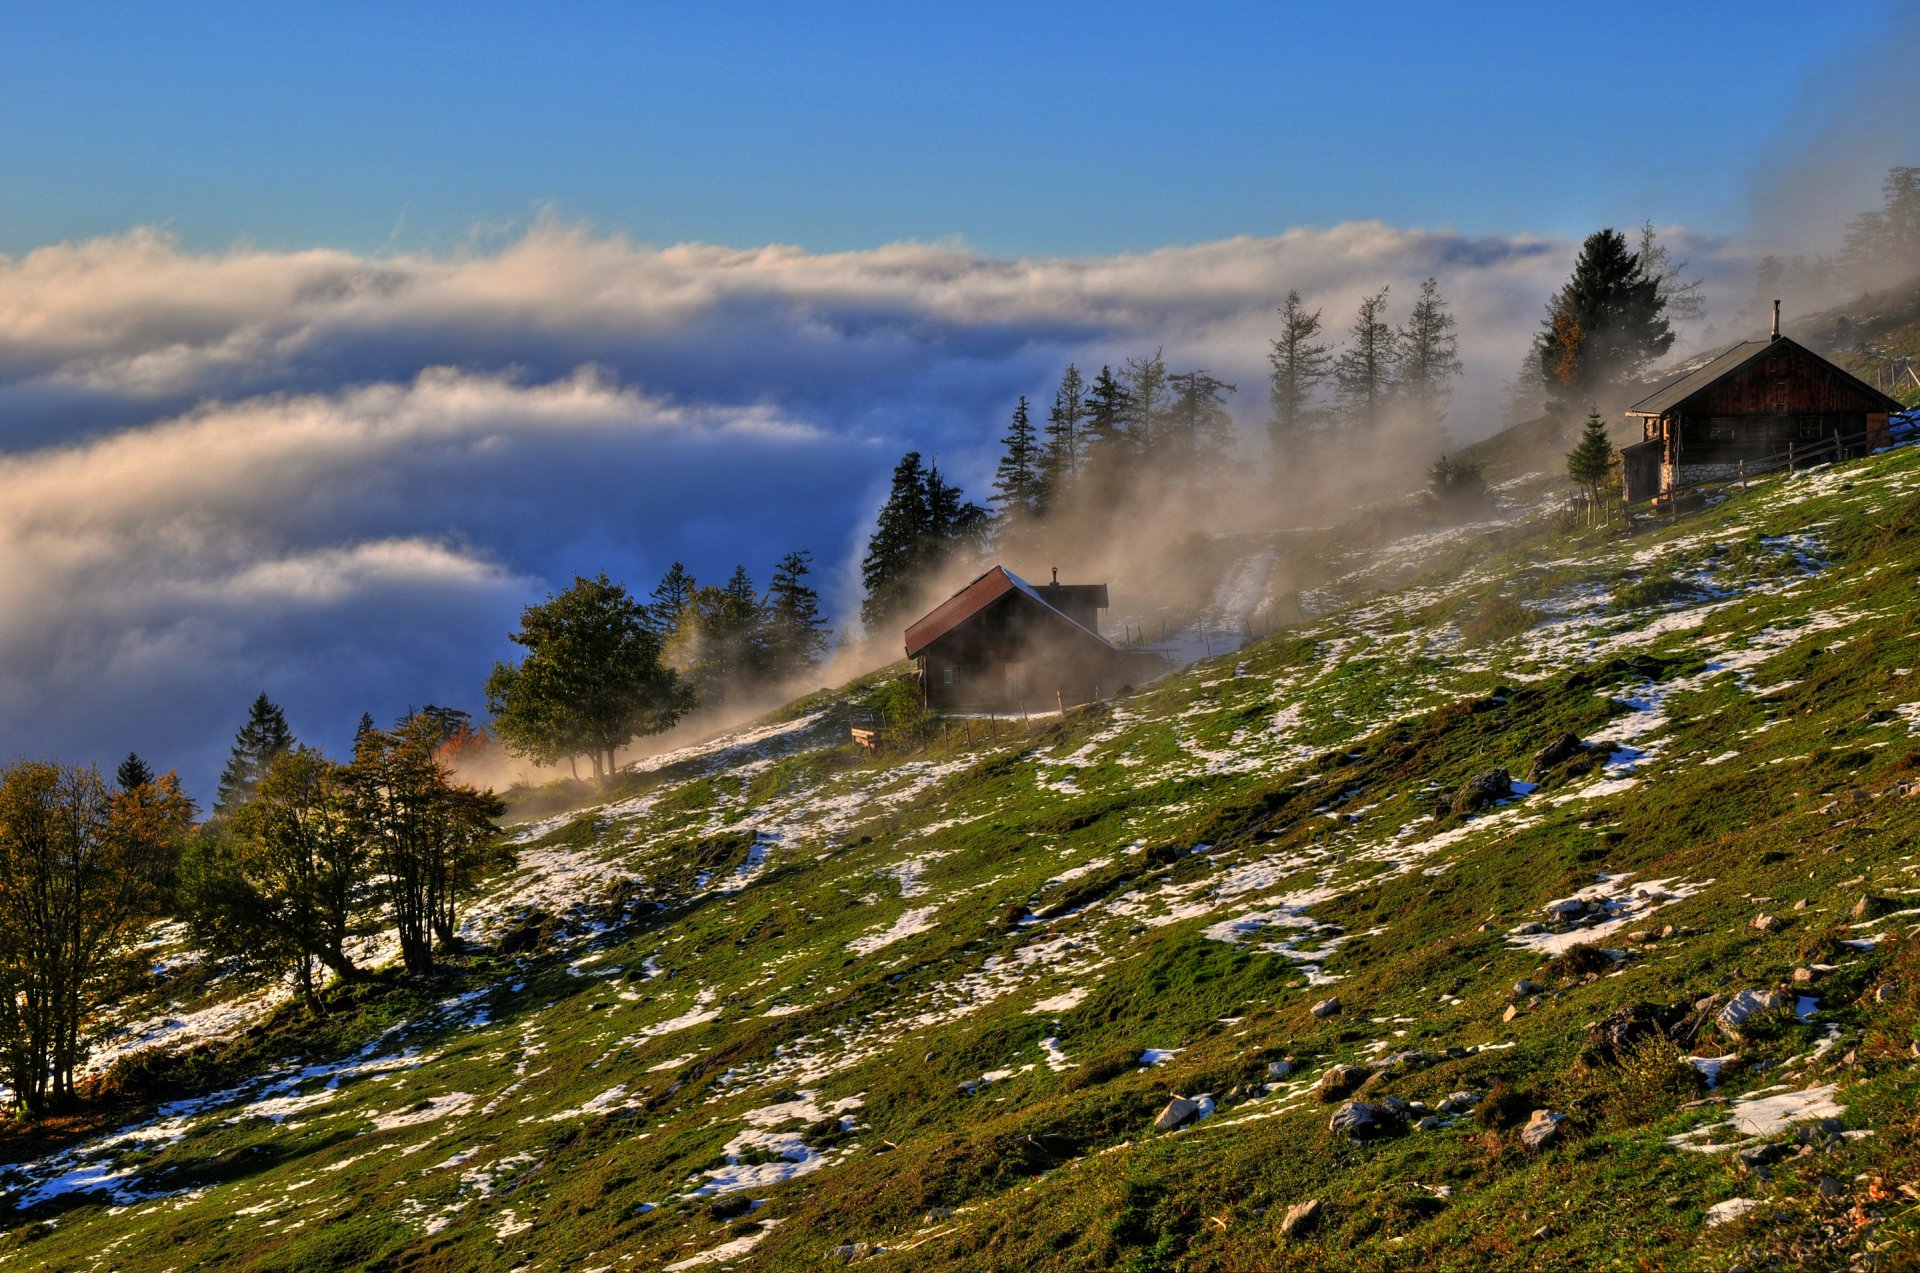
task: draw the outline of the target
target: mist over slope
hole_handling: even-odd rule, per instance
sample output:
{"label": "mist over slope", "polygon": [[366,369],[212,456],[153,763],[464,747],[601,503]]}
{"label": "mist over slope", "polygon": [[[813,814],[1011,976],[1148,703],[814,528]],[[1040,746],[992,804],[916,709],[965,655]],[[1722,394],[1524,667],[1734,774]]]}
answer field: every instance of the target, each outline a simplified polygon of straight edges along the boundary
{"label": "mist over slope", "polygon": [[[124,1118],[0,1170],[13,1215],[0,1258],[61,1268],[257,1267],[816,1267],[829,1257],[885,1267],[1139,1268],[1313,1267],[1768,1266],[1912,1258],[1916,1237],[1900,1188],[1920,1187],[1912,1077],[1920,1017],[1920,950],[1911,939],[1920,799],[1920,678],[1910,629],[1920,557],[1920,450],[1764,482],[1680,523],[1579,540],[1541,513],[1398,542],[1338,569],[1304,598],[1306,620],[1100,708],[1040,722],[956,722],[898,751],[863,753],[844,732],[874,682],[816,695],[746,731],[644,763],[612,802],[520,826],[520,864],[467,914],[472,956],[427,992],[375,979],[318,1024],[237,991],[168,930],[155,933],[151,1019],[135,1009],[115,1055]],[[187,1049],[168,1061],[137,1049],[166,1039]]]}

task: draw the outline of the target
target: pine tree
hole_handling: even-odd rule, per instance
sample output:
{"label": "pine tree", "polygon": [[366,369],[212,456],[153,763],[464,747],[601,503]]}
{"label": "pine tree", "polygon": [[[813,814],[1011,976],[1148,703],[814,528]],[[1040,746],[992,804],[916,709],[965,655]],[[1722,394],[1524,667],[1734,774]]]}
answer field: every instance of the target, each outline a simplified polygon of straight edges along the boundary
{"label": "pine tree", "polygon": [[1397,333],[1397,363],[1400,389],[1418,410],[1434,421],[1444,439],[1448,403],[1454,382],[1463,372],[1457,349],[1456,322],[1437,290],[1437,280],[1431,276],[1422,282],[1420,293],[1407,322]]}
{"label": "pine tree", "polygon": [[1273,341],[1269,359],[1271,367],[1269,437],[1275,457],[1285,455],[1306,442],[1311,425],[1314,399],[1320,387],[1332,374],[1333,354],[1331,346],[1315,339],[1322,329],[1321,311],[1306,312],[1298,291],[1289,291],[1285,305],[1279,310],[1282,320],[1282,335]]}
{"label": "pine tree", "polygon": [[928,506],[927,474],[918,451],[910,451],[899,461],[893,473],[888,499],[881,509],[861,567],[865,595],[861,609],[861,620],[870,633],[879,631],[900,616],[910,601],[923,566],[924,544],[932,523]]}
{"label": "pine tree", "polygon": [[1135,448],[1136,438],[1128,428],[1134,417],[1134,402],[1131,394],[1109,366],[1104,364],[1086,393],[1086,420],[1084,431],[1088,468],[1098,468],[1104,475],[1111,476],[1121,470]]}
{"label": "pine tree", "polygon": [[248,720],[238,732],[229,760],[221,775],[213,812],[217,817],[228,814],[250,797],[272,760],[292,746],[294,740],[281,709],[262,692],[251,705]]}
{"label": "pine tree", "polygon": [[1351,422],[1365,430],[1379,424],[1393,380],[1396,356],[1394,332],[1384,319],[1388,289],[1383,287],[1379,293],[1363,298],[1350,331],[1350,344],[1339,353],[1334,365],[1334,376],[1342,404]]}
{"label": "pine tree", "polygon": [[1236,386],[1201,370],[1173,374],[1169,378],[1173,393],[1172,404],[1166,415],[1164,454],[1175,470],[1189,473],[1218,465],[1226,459],[1233,443],[1232,419],[1225,406],[1225,396],[1236,392]]}
{"label": "pine tree", "polygon": [[115,778],[119,792],[129,794],[152,784],[155,779],[154,773],[137,753],[130,752],[117,768]]}
{"label": "pine tree", "polygon": [[358,740],[376,728],[375,722],[370,712],[363,712],[356,728],[354,737],[357,745]]}
{"label": "pine tree", "polygon": [[1063,374],[1046,427],[1047,442],[1042,467],[1044,488],[1051,495],[1058,492],[1078,474],[1083,445],[1082,430],[1085,418],[1085,386],[1083,378],[1076,366],[1070,363]]}
{"label": "pine tree", "polygon": [[1604,399],[1620,384],[1639,377],[1651,361],[1666,353],[1674,342],[1656,280],[1645,275],[1639,257],[1628,249],[1624,235],[1608,227],[1586,238],[1569,282],[1552,297],[1535,347],[1538,373],[1556,409],[1566,412],[1572,404]]}
{"label": "pine tree", "polygon": [[648,624],[658,633],[664,636],[673,633],[690,606],[697,587],[696,581],[681,562],[675,561],[670,567],[652,593],[646,609]]}
{"label": "pine tree", "polygon": [[1596,408],[1588,415],[1580,441],[1567,457],[1567,470],[1570,478],[1586,490],[1590,501],[1590,512],[1602,509],[1601,492],[1610,477],[1614,451],[1605,422]]}
{"label": "pine tree", "polygon": [[1160,446],[1159,432],[1168,403],[1169,375],[1159,348],[1149,357],[1128,357],[1123,378],[1130,408],[1126,427],[1136,451],[1142,455],[1153,454]]}
{"label": "pine tree", "polygon": [[1014,410],[1007,435],[1001,439],[1004,451],[997,467],[990,503],[996,505],[995,532],[1002,536],[1040,517],[1045,507],[1043,454],[1030,419],[1027,399],[1023,394]]}
{"label": "pine tree", "polygon": [[803,550],[787,554],[775,568],[769,586],[769,645],[775,674],[782,678],[796,676],[818,665],[828,646],[827,625],[820,609],[817,592],[803,581],[811,570],[811,554]]}

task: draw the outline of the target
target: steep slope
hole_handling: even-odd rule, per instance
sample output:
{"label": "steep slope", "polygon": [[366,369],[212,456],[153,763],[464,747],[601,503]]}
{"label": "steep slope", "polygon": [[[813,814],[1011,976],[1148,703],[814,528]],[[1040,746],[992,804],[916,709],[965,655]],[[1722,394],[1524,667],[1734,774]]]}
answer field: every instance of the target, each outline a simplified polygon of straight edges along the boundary
{"label": "steep slope", "polygon": [[[431,993],[371,987],[318,1028],[287,1012],[163,1075],[200,1089],[70,1148],[0,1170],[15,1217],[0,1259],[52,1267],[812,1267],[831,1257],[885,1267],[1183,1268],[1310,1267],[1720,1267],[1914,1257],[1920,948],[1912,942],[1920,805],[1920,651],[1911,637],[1920,557],[1920,451],[1906,449],[1737,493],[1694,519],[1579,543],[1529,521],[1423,537],[1312,596],[1317,617],[1103,708],[1040,723],[956,723],[914,754],[870,756],[847,742],[843,725],[866,687],[821,696],[754,730],[656,762],[611,804],[520,828],[521,864],[468,918],[476,952]],[[1519,1135],[1535,1108],[1566,1116],[1534,1150]],[[1158,1133],[1155,1118],[1177,1093],[1200,1117]],[[1288,1236],[1282,1217],[1312,1199],[1319,1212]]]}

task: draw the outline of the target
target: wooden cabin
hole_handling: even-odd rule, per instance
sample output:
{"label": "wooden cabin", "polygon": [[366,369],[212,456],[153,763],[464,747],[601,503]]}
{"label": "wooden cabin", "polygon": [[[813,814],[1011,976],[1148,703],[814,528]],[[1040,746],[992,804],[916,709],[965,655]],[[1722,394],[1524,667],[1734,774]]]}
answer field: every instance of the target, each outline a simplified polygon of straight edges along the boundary
{"label": "wooden cabin", "polygon": [[1888,416],[1905,408],[1896,400],[1796,342],[1778,333],[1777,305],[1772,338],[1739,343],[1702,366],[1668,382],[1626,412],[1643,423],[1643,441],[1622,449],[1623,495],[1629,503],[1660,497],[1693,483],[1735,479],[1746,472],[1785,467],[1791,454],[1834,458],[1865,453],[1888,443]]}
{"label": "wooden cabin", "polygon": [[1118,649],[1099,634],[1098,613],[1110,605],[1106,584],[1060,584],[1057,579],[1037,587],[996,565],[905,630],[906,655],[916,662],[924,703],[937,710],[988,711],[1053,710],[1057,705],[1086,703],[1158,674],[1165,666],[1157,656]]}

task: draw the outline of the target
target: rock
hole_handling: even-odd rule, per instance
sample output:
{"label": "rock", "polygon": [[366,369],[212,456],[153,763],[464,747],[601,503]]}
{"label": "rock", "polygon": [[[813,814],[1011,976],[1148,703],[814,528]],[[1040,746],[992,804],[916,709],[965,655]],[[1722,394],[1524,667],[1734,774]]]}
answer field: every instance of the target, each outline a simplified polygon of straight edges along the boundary
{"label": "rock", "polygon": [[1894,1001],[1899,996],[1901,989],[1900,983],[1896,981],[1883,983],[1876,987],[1873,993],[1874,1001],[1882,1004]]}
{"label": "rock", "polygon": [[1566,731],[1534,755],[1530,772],[1531,777],[1537,781],[1549,771],[1580,754],[1587,746],[1577,735]]}
{"label": "rock", "polygon": [[1776,916],[1760,914],[1753,917],[1749,922],[1749,927],[1759,931],[1769,931],[1778,926],[1779,922]]}
{"label": "rock", "polygon": [[929,1209],[923,1217],[923,1226],[929,1226],[949,1220],[953,1214],[951,1208],[943,1206],[936,1206]]}
{"label": "rock", "polygon": [[1802,966],[1795,969],[1792,974],[1792,980],[1799,984],[1809,984],[1816,980],[1818,975],[1815,969],[1807,966]]}
{"label": "rock", "polygon": [[1550,904],[1543,909],[1548,915],[1559,920],[1572,920],[1585,915],[1589,905],[1581,899],[1564,899]]}
{"label": "rock", "polygon": [[1412,1111],[1411,1103],[1396,1096],[1386,1095],[1378,1098],[1375,1104],[1383,1116],[1394,1121],[1405,1122]]}
{"label": "rock", "polygon": [[1341,1003],[1337,997],[1330,997],[1312,1004],[1311,1013],[1315,1018],[1325,1018],[1337,1014],[1341,1011]]}
{"label": "rock", "polygon": [[1511,1023],[1519,1014],[1518,1006],[1510,1005],[1505,1010],[1502,1015],[1502,1019],[1503,1023]]}
{"label": "rock", "polygon": [[1764,1143],[1746,1147],[1736,1151],[1735,1158],[1742,1169],[1760,1168],[1777,1161],[1787,1153],[1787,1148],[1784,1144],[1774,1143]]}
{"label": "rock", "polygon": [[1793,908],[1796,911],[1801,911],[1807,909],[1809,903],[1808,899],[1803,898],[1796,901]]}
{"label": "rock", "polygon": [[1542,1109],[1533,1111],[1529,1120],[1520,1131],[1520,1142],[1530,1150],[1542,1150],[1558,1143],[1563,1134],[1563,1126],[1567,1120],[1567,1116],[1551,1111]]}
{"label": "rock", "polygon": [[1847,1192],[1845,1186],[1838,1180],[1830,1176],[1823,1176],[1819,1182],[1818,1190],[1822,1198],[1832,1201],[1844,1198]]}
{"label": "rock", "polygon": [[1676,936],[1677,932],[1676,927],[1668,923],[1659,930],[1657,935],[1660,940],[1668,940]]}
{"label": "rock", "polygon": [[1328,1124],[1328,1131],[1337,1133],[1343,1132],[1353,1139],[1360,1139],[1381,1130],[1385,1115],[1380,1107],[1370,1102],[1362,1101],[1351,1101],[1344,1104],[1332,1114]]}
{"label": "rock", "polygon": [[1313,1229],[1319,1221],[1322,1208],[1320,1201],[1315,1198],[1289,1208],[1280,1225],[1281,1234],[1285,1237],[1292,1238],[1302,1236]]}
{"label": "rock", "polygon": [[1495,925],[1490,921],[1484,921],[1478,925],[1476,931],[1483,932],[1487,932],[1494,931]]}
{"label": "rock", "polygon": [[867,1242],[852,1242],[838,1245],[832,1251],[832,1257],[843,1263],[852,1263],[866,1258],[870,1253],[872,1249]]}
{"label": "rock", "polygon": [[1445,1120],[1437,1115],[1430,1115],[1421,1118],[1413,1124],[1414,1130],[1423,1132],[1437,1130],[1445,1126]]}
{"label": "rock", "polygon": [[1200,1109],[1199,1102],[1175,1095],[1154,1119],[1154,1129],[1163,1132],[1174,1130],[1195,1118]]}
{"label": "rock", "polygon": [[1502,768],[1487,771],[1468,781],[1455,796],[1450,810],[1456,814],[1474,813],[1514,795],[1510,773]]}
{"label": "rock", "polygon": [[1587,1050],[1586,1058],[1589,1064],[1611,1062],[1644,1039],[1666,1037],[1670,1014],[1652,1003],[1638,1002],[1617,1009],[1600,1022],[1588,1027]]}
{"label": "rock", "polygon": [[1270,1061],[1266,1068],[1266,1074],[1269,1080],[1279,1081],[1288,1078],[1293,1071],[1293,1063],[1289,1060],[1283,1060]]}
{"label": "rock", "polygon": [[1232,1104],[1239,1103],[1252,1098],[1258,1094],[1256,1086],[1244,1083],[1238,1083],[1231,1086],[1227,1091],[1223,1099],[1228,1103]]}
{"label": "rock", "polygon": [[1524,998],[1545,992],[1547,987],[1530,980],[1523,979],[1515,983],[1511,993],[1514,998]]}
{"label": "rock", "polygon": [[1474,1091],[1462,1090],[1450,1094],[1441,1104],[1439,1108],[1443,1113],[1454,1114],[1464,1113],[1472,1109],[1479,1101],[1480,1095]]}
{"label": "rock", "polygon": [[1535,935],[1544,933],[1548,930],[1543,924],[1536,922],[1528,922],[1515,930],[1517,935]]}
{"label": "rock", "polygon": [[1330,1101],[1350,1093],[1369,1077],[1369,1071],[1362,1066],[1338,1064],[1329,1067],[1321,1076],[1317,1090],[1323,1101]]}
{"label": "rock", "polygon": [[1785,994],[1772,990],[1748,989],[1740,992],[1719,1009],[1714,1020],[1723,1031],[1737,1038],[1738,1027],[1757,1014],[1775,1011],[1785,1006],[1787,1000]]}
{"label": "rock", "polygon": [[1860,921],[1876,918],[1892,907],[1884,899],[1869,895],[1862,895],[1851,909],[1850,914],[1853,920]]}

